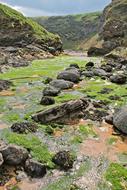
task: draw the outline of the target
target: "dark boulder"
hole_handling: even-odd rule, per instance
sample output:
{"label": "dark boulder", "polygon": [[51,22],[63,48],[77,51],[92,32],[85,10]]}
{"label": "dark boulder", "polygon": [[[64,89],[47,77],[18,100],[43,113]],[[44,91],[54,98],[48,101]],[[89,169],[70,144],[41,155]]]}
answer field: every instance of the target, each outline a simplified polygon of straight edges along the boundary
{"label": "dark boulder", "polygon": [[83,70],[82,75],[86,77],[90,77],[90,78],[94,76],[94,75],[93,71],[84,71]]}
{"label": "dark boulder", "polygon": [[25,149],[19,146],[15,145],[9,145],[7,146],[6,146],[2,148],[0,148],[0,152],[2,153],[3,157],[5,163],[13,166],[20,165],[21,165],[25,162],[28,157],[28,151]]}
{"label": "dark boulder", "polygon": [[77,64],[70,64],[70,67],[73,67],[79,69],[79,65]]}
{"label": "dark boulder", "polygon": [[126,134],[127,134],[127,106],[122,107],[119,111],[118,111],[114,114],[113,119],[113,124],[117,129]]}
{"label": "dark boulder", "polygon": [[107,65],[103,64],[105,65],[101,65],[101,69],[102,69],[107,72],[112,72],[112,66],[105,64]]}
{"label": "dark boulder", "polygon": [[109,73],[105,72],[105,70],[98,68],[97,68],[93,70],[94,75],[96,76],[105,77],[109,75],[107,74]]}
{"label": "dark boulder", "polygon": [[106,50],[102,48],[92,47],[90,49],[89,47],[88,54],[87,52],[88,56],[101,56],[106,54],[108,52]]}
{"label": "dark boulder", "polygon": [[46,96],[42,97],[42,98],[40,102],[41,105],[51,105],[55,104],[55,99],[53,97]]}
{"label": "dark boulder", "polygon": [[45,111],[39,112],[33,116],[31,117],[37,122],[39,122],[43,124],[51,123],[66,124],[73,121],[79,120],[79,118],[83,117],[83,109],[85,109],[88,105],[87,101],[85,100],[75,100],[73,101],[69,101],[61,105],[56,106],[56,107],[51,108]]}
{"label": "dark boulder", "polygon": [[29,176],[36,178],[41,177],[43,177],[46,173],[46,166],[39,162],[31,159],[27,159],[29,160],[26,160],[25,165],[25,170]]}
{"label": "dark boulder", "polygon": [[61,90],[72,88],[74,84],[73,82],[68,81],[61,79],[57,79],[52,81],[51,80],[50,85]]}
{"label": "dark boulder", "polygon": [[4,80],[0,79],[0,91],[9,89],[12,84],[12,82],[7,80]]}
{"label": "dark boulder", "polygon": [[43,96],[56,96],[60,93],[60,89],[56,88],[52,86],[46,86],[48,87],[44,88],[43,92]]}
{"label": "dark boulder", "polygon": [[88,67],[94,67],[94,63],[92,62],[88,62],[88,64],[87,62],[85,66]]}
{"label": "dark boulder", "polygon": [[20,134],[25,133],[32,132],[36,132],[37,128],[38,128],[36,124],[29,122],[23,122],[21,123],[14,123],[11,127],[11,129],[12,131]]}
{"label": "dark boulder", "polygon": [[2,154],[0,152],[0,167],[2,165],[4,161],[3,158]]}
{"label": "dark boulder", "polygon": [[72,67],[71,69],[63,71],[62,72],[58,74],[57,79],[61,79],[69,81],[76,83],[80,81],[80,74],[78,70],[74,68],[74,70]]}
{"label": "dark boulder", "polygon": [[59,152],[54,156],[52,161],[62,169],[67,170],[72,168],[73,166],[74,160],[74,156],[72,156],[72,154],[68,151],[61,151]]}
{"label": "dark boulder", "polygon": [[110,77],[110,81],[114,83],[121,84],[122,84],[126,83],[127,77],[123,74],[116,74],[118,75],[114,75]]}

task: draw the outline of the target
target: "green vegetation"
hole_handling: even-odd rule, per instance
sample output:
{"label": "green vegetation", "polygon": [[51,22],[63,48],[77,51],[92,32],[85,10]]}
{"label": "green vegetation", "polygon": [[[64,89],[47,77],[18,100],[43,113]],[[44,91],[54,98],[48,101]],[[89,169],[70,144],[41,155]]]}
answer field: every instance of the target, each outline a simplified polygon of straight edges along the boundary
{"label": "green vegetation", "polygon": [[114,137],[112,137],[108,139],[107,143],[110,145],[112,145],[116,143],[118,139]]}
{"label": "green vegetation", "polygon": [[126,190],[127,188],[127,169],[125,168],[121,165],[117,163],[111,163],[107,171],[106,172],[105,176],[106,180],[110,182],[112,185],[112,190]]}
{"label": "green vegetation", "polygon": [[[64,16],[42,17],[38,17],[33,19],[43,26],[49,31],[53,33],[59,34],[63,42],[64,48],[67,49],[78,49],[83,48],[82,43],[86,44],[89,39],[97,34],[99,29],[99,24],[101,13],[102,12],[96,12],[92,13],[83,14],[73,15]],[[97,43],[97,40],[93,41],[92,39],[93,43]]]}
{"label": "green vegetation", "polygon": [[53,161],[52,163],[52,158],[53,154],[50,152],[49,151],[46,145],[39,140],[35,135],[29,134],[25,135],[27,134],[19,134],[10,132],[7,128],[6,130],[4,130],[1,136],[1,138],[5,139],[8,143],[19,145],[20,145],[29,150],[30,150],[30,152],[32,156],[32,157],[41,162],[47,165],[48,167],[53,168],[54,166]]}
{"label": "green vegetation", "polygon": [[21,26],[25,25],[26,24],[31,27],[31,29],[36,37],[39,38],[46,40],[52,39],[50,40],[54,39],[58,40],[59,38],[60,37],[49,32],[41,26],[35,22],[31,19],[29,19],[25,17],[20,13],[13,9],[5,5],[1,4],[0,5],[0,11],[2,15],[9,18],[10,20],[11,18],[13,22],[12,23],[12,27],[14,23],[14,20],[18,20],[19,21]]}

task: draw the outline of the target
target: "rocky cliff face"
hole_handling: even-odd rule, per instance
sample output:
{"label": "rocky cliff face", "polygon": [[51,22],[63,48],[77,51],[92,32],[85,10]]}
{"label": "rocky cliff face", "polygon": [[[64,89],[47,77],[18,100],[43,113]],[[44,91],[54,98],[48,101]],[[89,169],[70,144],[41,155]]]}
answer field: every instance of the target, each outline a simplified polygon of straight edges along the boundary
{"label": "rocky cliff face", "polygon": [[[24,58],[32,58],[38,56],[43,57],[44,55],[48,55],[60,53],[62,50],[62,43],[59,36],[53,34],[49,32],[41,26],[32,20],[25,17],[20,13],[4,5],[0,4],[0,48],[2,53],[3,51],[3,54],[8,54],[8,57],[11,53],[11,57],[17,57],[14,54],[18,56],[24,57]],[[28,55],[25,57],[25,53],[26,54]],[[1,52],[1,56],[2,58],[2,54]]]}
{"label": "rocky cliff face", "polygon": [[109,50],[110,51],[119,46],[127,46],[127,10],[127,0],[112,0],[111,4],[104,9],[103,16],[103,25],[102,30],[100,34],[104,41],[103,46],[103,48],[105,48]]}
{"label": "rocky cliff face", "polygon": [[48,30],[51,32],[59,34],[63,42],[65,50],[66,49],[85,49],[86,47],[85,45],[86,43],[88,48],[88,44],[87,41],[89,41],[89,39],[93,38],[92,42],[92,46],[95,41],[96,41],[96,37],[95,37],[98,32],[100,28],[100,17],[101,13],[100,12],[97,12],[93,13],[84,14],[76,15],[60,16],[46,17],[42,17],[34,18],[38,23],[42,25]]}

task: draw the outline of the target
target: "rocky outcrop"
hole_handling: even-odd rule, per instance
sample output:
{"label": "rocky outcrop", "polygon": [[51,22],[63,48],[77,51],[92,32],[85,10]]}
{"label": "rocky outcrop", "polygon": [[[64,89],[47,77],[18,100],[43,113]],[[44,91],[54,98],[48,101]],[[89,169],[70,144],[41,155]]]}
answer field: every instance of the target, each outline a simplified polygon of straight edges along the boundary
{"label": "rocky outcrop", "polygon": [[126,13],[127,7],[127,1],[125,0],[112,0],[111,4],[104,9],[103,14],[103,18],[102,16],[103,21],[103,25],[102,30],[100,34],[104,41],[103,45],[103,48],[107,49],[110,51],[119,46],[126,46],[127,48],[127,42],[126,38],[127,34],[127,17]]}
{"label": "rocky outcrop", "polygon": [[95,38],[95,41],[94,38],[91,42],[91,44],[95,44],[96,42],[96,37],[95,37],[98,32],[100,28],[100,20],[101,12],[97,12],[93,13],[89,13],[77,15],[58,16],[48,17],[42,17],[34,18],[38,23],[45,27],[48,31],[59,34],[63,42],[63,47],[66,49],[86,49],[89,47],[89,43],[88,42],[91,37]]}
{"label": "rocky outcrop", "polygon": [[13,65],[17,67],[19,64],[24,65],[22,60],[31,60],[35,58],[40,58],[52,55],[56,55],[60,53],[62,50],[62,43],[59,36],[53,34],[49,32],[41,26],[32,20],[23,16],[22,14],[5,5],[1,4],[0,5],[0,50],[2,53],[7,55],[8,59],[8,61],[6,60],[4,61],[4,56],[0,62],[5,62],[6,62]]}
{"label": "rocky outcrop", "polygon": [[98,50],[98,47],[91,47],[88,52],[88,55],[92,56],[93,55],[102,55],[106,54],[110,52],[114,49],[118,47],[127,47],[127,17],[126,13],[127,7],[127,1],[125,0],[112,0],[112,1],[104,10],[101,19],[101,27],[99,33],[100,39],[102,42],[102,44],[100,48]]}
{"label": "rocky outcrop", "polygon": [[83,117],[83,111],[88,105],[86,100],[76,100],[74,101],[70,101],[59,106],[54,107],[45,111],[40,112],[32,116],[33,120],[42,124],[58,123],[59,124],[66,124],[75,120],[75,121],[81,119],[79,118]]}

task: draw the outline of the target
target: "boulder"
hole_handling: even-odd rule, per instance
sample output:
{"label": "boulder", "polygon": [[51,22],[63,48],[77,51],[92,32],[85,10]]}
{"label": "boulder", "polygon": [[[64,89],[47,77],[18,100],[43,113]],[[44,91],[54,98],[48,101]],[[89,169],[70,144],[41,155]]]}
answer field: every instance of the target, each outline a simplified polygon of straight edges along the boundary
{"label": "boulder", "polygon": [[36,114],[32,116],[33,120],[42,124],[49,124],[53,123],[64,124],[68,124],[70,122],[74,121],[79,120],[79,118],[83,117],[83,111],[88,105],[87,101],[85,100],[76,100],[72,101],[69,101],[65,103],[41,112],[39,112]]}
{"label": "boulder", "polygon": [[119,84],[123,84],[126,83],[127,77],[123,74],[117,74],[116,76],[116,74],[112,76],[111,75],[110,80],[111,82]]}
{"label": "boulder", "polygon": [[113,116],[111,115],[109,115],[105,117],[105,122],[111,125],[113,125]]}
{"label": "boulder", "polygon": [[102,69],[107,72],[112,72],[112,66],[106,64],[106,66],[104,63],[102,66],[101,64],[101,69]]}
{"label": "boulder", "polygon": [[79,65],[75,63],[76,64],[70,64],[70,67],[73,67],[79,69]]}
{"label": "boulder", "polygon": [[67,69],[69,70],[62,71],[62,72],[58,74],[57,79],[61,79],[69,81],[76,83],[80,81],[80,73],[78,69],[72,68]]}
{"label": "boulder", "polygon": [[13,166],[20,165],[21,165],[25,162],[28,157],[28,151],[26,149],[16,145],[11,145],[11,144],[2,148],[0,148],[0,152],[2,153],[3,157],[5,163]]}
{"label": "boulder", "polygon": [[44,88],[43,92],[43,96],[56,96],[60,93],[60,89],[56,88],[52,86],[46,86],[48,87]]}
{"label": "boulder", "polygon": [[37,128],[38,128],[36,124],[29,122],[23,122],[21,123],[14,123],[11,127],[11,129],[12,131],[20,134],[25,133],[32,132],[36,132]]}
{"label": "boulder", "polygon": [[3,158],[2,154],[0,152],[0,167],[2,165],[4,161]]}
{"label": "boulder", "polygon": [[0,91],[9,89],[12,84],[12,82],[7,80],[4,80],[0,79]]}
{"label": "boulder", "polygon": [[39,162],[31,159],[27,159],[29,160],[26,160],[25,165],[25,170],[29,176],[37,178],[39,177],[43,177],[46,173],[46,166]]}
{"label": "boulder", "polygon": [[67,170],[72,168],[73,166],[74,161],[74,157],[72,155],[69,151],[61,151],[59,152],[55,155],[54,156],[52,160],[52,161],[62,169]]}
{"label": "boulder", "polygon": [[61,79],[57,79],[52,81],[49,83],[50,85],[61,90],[72,88],[74,84],[73,82],[68,81]]}
{"label": "boulder", "polygon": [[104,55],[108,52],[104,49],[102,48],[93,47],[90,47],[87,54],[89,55],[87,56],[99,56]]}
{"label": "boulder", "polygon": [[105,70],[98,68],[97,68],[93,70],[94,75],[97,76],[104,77],[102,76],[107,76],[108,74],[109,73],[105,72]]}
{"label": "boulder", "polygon": [[82,74],[83,76],[88,77],[93,77],[94,75],[93,71],[83,71]]}
{"label": "boulder", "polygon": [[85,66],[88,67],[94,67],[94,63],[92,62],[88,62],[88,64],[87,62]]}
{"label": "boulder", "polygon": [[42,98],[40,102],[41,105],[50,105],[55,104],[55,99],[53,97],[46,96],[42,97]]}
{"label": "boulder", "polygon": [[113,119],[113,124],[117,129],[126,134],[127,134],[127,106],[122,107],[119,111],[118,111],[114,114]]}

